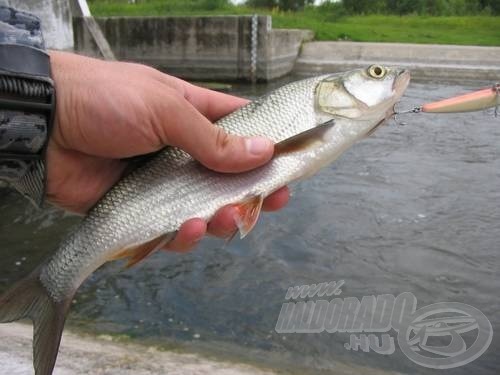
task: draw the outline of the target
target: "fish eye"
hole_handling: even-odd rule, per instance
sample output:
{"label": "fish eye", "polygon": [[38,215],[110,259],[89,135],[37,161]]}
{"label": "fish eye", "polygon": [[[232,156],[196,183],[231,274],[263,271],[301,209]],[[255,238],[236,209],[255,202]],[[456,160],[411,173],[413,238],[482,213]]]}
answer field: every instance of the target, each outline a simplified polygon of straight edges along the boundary
{"label": "fish eye", "polygon": [[373,78],[375,78],[379,79],[384,77],[386,73],[386,69],[383,67],[379,65],[373,65],[368,68],[368,74]]}

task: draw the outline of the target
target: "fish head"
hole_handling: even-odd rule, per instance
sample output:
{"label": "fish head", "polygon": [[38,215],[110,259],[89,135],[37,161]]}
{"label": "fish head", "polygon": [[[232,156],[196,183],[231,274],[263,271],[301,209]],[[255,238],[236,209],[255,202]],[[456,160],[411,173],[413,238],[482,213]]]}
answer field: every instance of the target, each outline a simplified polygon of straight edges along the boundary
{"label": "fish head", "polygon": [[372,65],[365,69],[359,69],[328,77],[319,83],[316,88],[315,104],[318,117],[318,123],[333,119],[351,119],[350,124],[356,124],[356,133],[364,135],[372,131],[379,125],[394,114],[394,105],[400,100],[410,81],[410,74],[406,69],[395,67],[388,67],[381,65]]}

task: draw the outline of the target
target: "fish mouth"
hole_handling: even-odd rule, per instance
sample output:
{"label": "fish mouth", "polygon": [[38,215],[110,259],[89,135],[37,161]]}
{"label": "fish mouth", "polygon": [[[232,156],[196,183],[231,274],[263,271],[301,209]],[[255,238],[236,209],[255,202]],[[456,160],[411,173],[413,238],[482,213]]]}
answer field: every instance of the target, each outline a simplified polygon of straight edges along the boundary
{"label": "fish mouth", "polygon": [[397,98],[399,100],[407,88],[409,84],[410,80],[410,72],[403,68],[394,81],[393,86],[393,91],[394,91]]}
{"label": "fish mouth", "polygon": [[394,81],[392,89],[394,93],[394,102],[387,112],[385,118],[386,121],[396,113],[395,106],[400,100],[408,86],[411,78],[409,70],[402,69]]}
{"label": "fish mouth", "polygon": [[402,69],[397,76],[394,81],[392,88],[394,93],[394,97],[392,105],[390,105],[384,117],[379,121],[369,130],[368,135],[371,135],[372,133],[389,119],[395,115],[395,107],[396,103],[400,100],[408,86],[410,81],[410,73],[407,69]]}

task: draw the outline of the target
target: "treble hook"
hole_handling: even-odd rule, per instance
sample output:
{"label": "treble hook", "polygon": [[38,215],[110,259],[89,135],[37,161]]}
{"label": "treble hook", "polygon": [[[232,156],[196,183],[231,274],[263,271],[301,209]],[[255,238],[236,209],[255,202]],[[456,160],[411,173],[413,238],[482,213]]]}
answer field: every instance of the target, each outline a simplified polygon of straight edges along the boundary
{"label": "treble hook", "polygon": [[420,106],[418,106],[411,109],[402,111],[396,111],[398,110],[394,109],[394,120],[397,124],[401,126],[405,126],[406,124],[407,123],[401,122],[399,122],[397,118],[398,115],[410,113],[419,113],[422,111],[422,107]]}
{"label": "treble hook", "polygon": [[396,112],[396,114],[414,113],[420,113],[422,111],[422,107],[420,106],[418,106],[408,110]]}

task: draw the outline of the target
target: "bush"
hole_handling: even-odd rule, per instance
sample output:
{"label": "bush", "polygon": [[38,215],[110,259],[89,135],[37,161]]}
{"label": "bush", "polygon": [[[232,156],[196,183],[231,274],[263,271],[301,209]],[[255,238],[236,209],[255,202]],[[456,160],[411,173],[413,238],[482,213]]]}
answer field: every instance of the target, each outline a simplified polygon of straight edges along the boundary
{"label": "bush", "polygon": [[246,6],[257,8],[265,8],[270,9],[279,8],[280,10],[291,11],[297,11],[304,10],[305,6],[314,4],[314,0],[247,0],[245,3]]}
{"label": "bush", "polygon": [[453,16],[485,14],[500,14],[500,0],[342,0],[342,5],[349,14],[396,14],[401,15],[412,14],[416,14],[438,16]]}
{"label": "bush", "polygon": [[228,0],[202,0],[200,5],[203,10],[210,10],[221,9],[226,7],[230,4]]}

